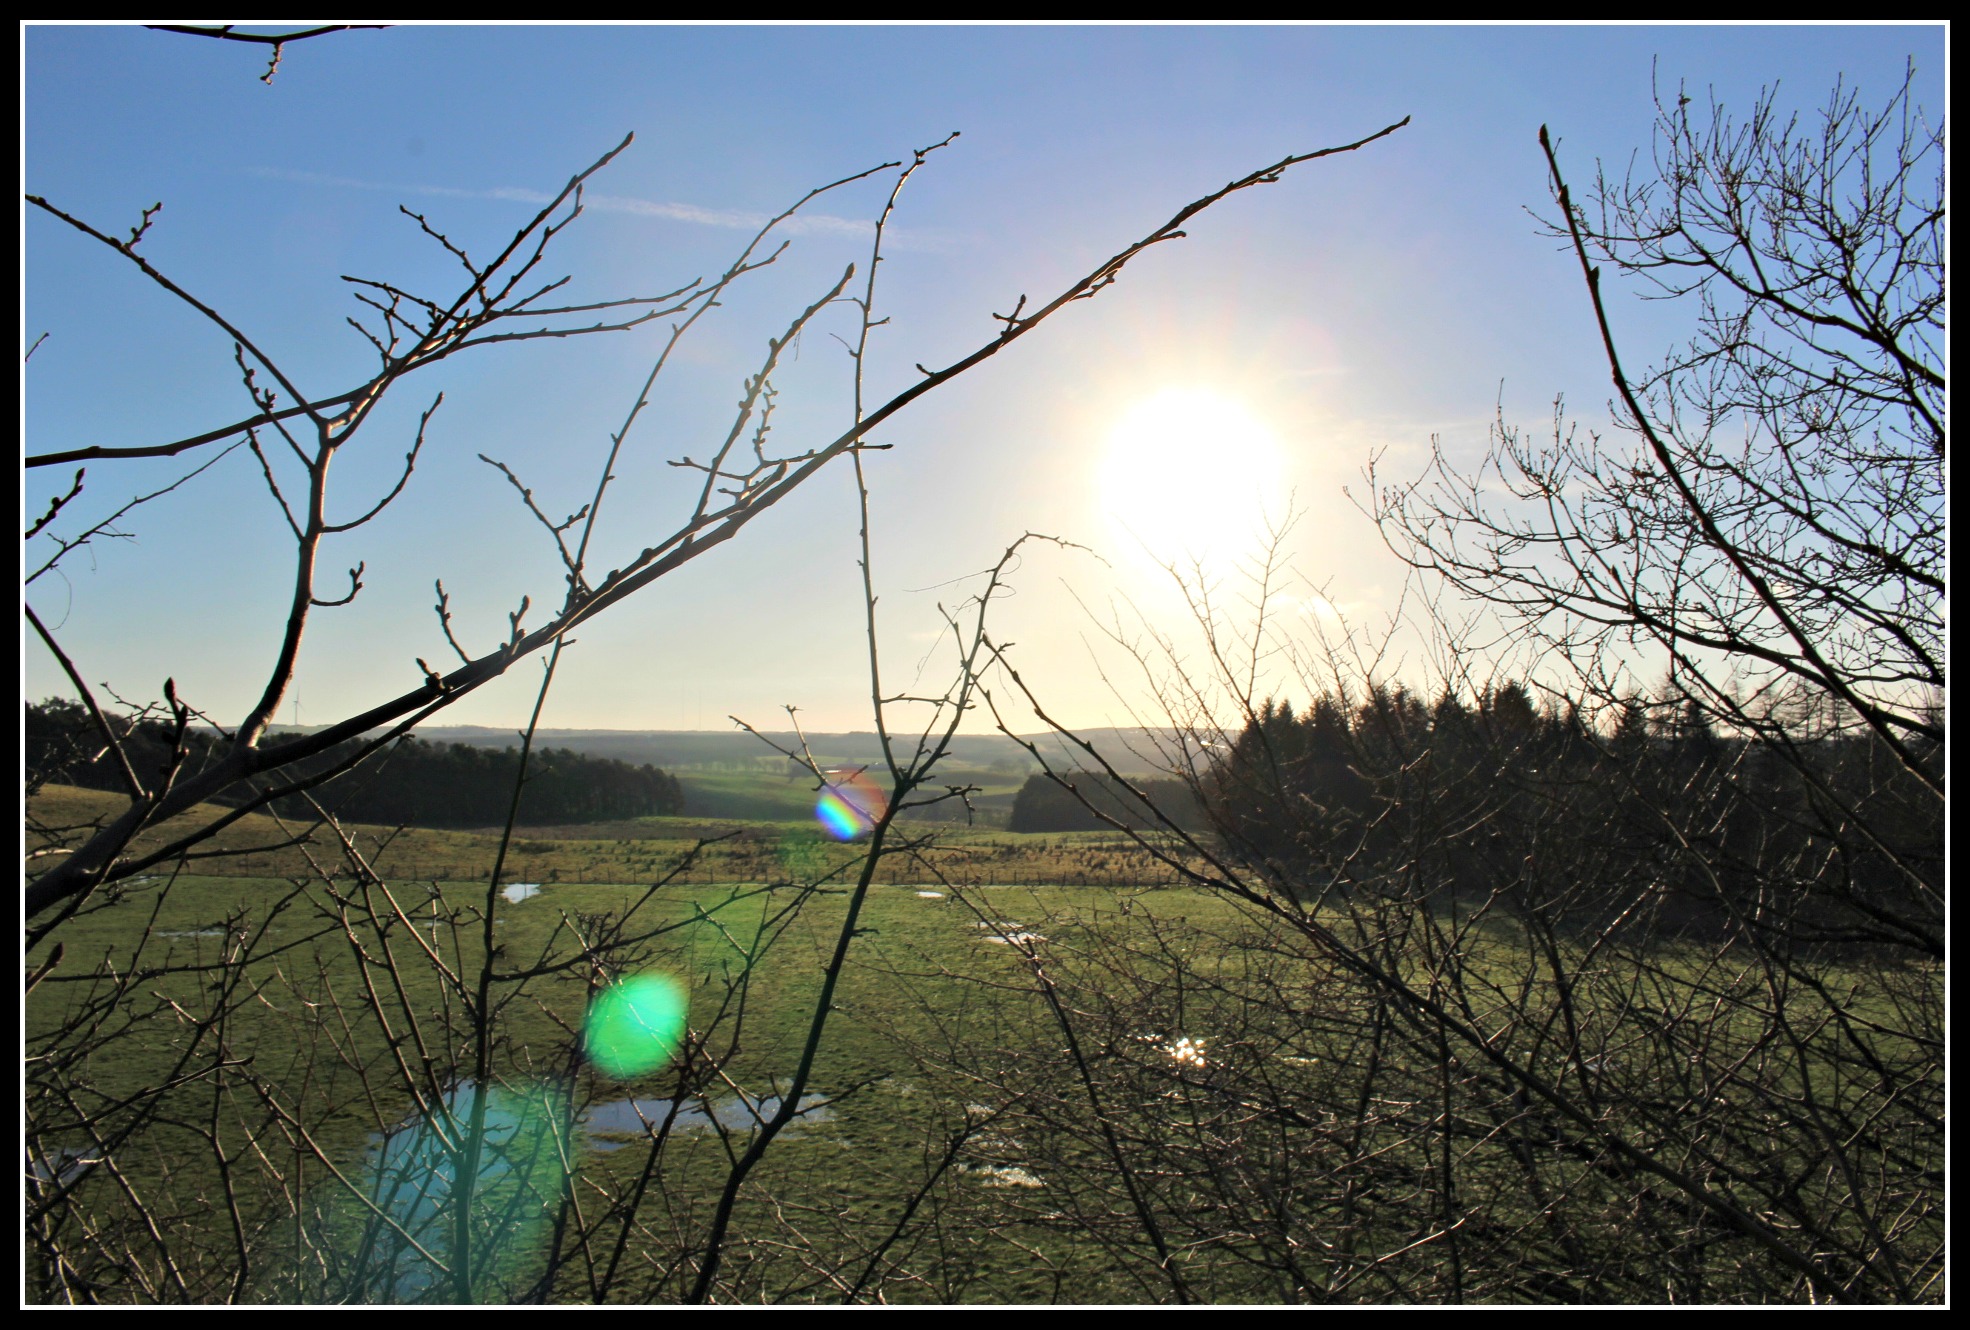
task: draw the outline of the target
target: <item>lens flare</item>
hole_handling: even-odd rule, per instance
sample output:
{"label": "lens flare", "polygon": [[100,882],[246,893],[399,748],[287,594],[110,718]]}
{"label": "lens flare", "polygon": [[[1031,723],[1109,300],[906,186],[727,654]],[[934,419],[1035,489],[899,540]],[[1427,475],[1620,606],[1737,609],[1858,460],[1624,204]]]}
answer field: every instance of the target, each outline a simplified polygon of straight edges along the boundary
{"label": "lens flare", "polygon": [[[534,1281],[529,1266],[543,1248],[552,1217],[566,1189],[573,1143],[566,1088],[549,1081],[490,1087],[483,1099],[475,1082],[466,1079],[418,1113],[372,1136],[354,1195],[344,1183],[319,1189],[304,1221],[311,1249],[337,1255],[322,1268],[339,1272],[317,1300],[347,1303],[410,1303],[459,1300],[456,1273],[460,1219],[465,1221],[473,1300],[506,1302],[512,1289]],[[461,1185],[468,1159],[476,1159],[469,1189]]]}
{"label": "lens flare", "polygon": [[882,791],[860,771],[837,776],[832,772],[817,801],[816,815],[828,834],[840,841],[852,841],[868,835],[887,809],[886,798]]}
{"label": "lens flare", "polygon": [[663,1067],[675,1054],[685,1034],[688,998],[682,985],[665,975],[643,975],[623,980],[599,995],[591,1005],[585,1027],[585,1046],[591,1062],[606,1075],[616,1079],[628,1079]]}

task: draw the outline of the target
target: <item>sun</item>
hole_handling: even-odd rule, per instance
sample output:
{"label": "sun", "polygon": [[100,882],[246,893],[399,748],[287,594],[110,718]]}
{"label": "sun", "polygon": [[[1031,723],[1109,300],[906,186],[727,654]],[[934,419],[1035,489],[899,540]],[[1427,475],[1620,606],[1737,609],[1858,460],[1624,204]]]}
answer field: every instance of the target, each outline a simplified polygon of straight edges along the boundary
{"label": "sun", "polygon": [[1214,560],[1255,551],[1266,539],[1268,517],[1283,513],[1281,451],[1273,432],[1242,401],[1210,390],[1172,387],[1140,400],[1124,412],[1111,428],[1099,480],[1100,498],[1109,526],[1123,545],[1160,563]]}

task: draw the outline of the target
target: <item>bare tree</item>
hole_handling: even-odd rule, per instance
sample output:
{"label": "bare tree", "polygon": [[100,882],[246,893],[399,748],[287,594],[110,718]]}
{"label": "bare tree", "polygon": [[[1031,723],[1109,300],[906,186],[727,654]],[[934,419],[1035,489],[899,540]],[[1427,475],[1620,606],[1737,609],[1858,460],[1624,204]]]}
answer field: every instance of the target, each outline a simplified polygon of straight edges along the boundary
{"label": "bare tree", "polygon": [[[925,1049],[925,1064],[965,1086],[995,1126],[966,1159],[1029,1170],[1046,1189],[1012,1214],[1108,1251],[1116,1300],[1679,1302],[1934,1300],[1943,1270],[1943,999],[1940,967],[1900,936],[1853,929],[1847,900],[1885,894],[1817,811],[1784,758],[1760,740],[1726,739],[1687,719],[1603,731],[1563,704],[1534,710],[1516,681],[1406,693],[1373,675],[1378,646],[1343,640],[1301,656],[1301,710],[1238,691],[1244,661],[1292,647],[1291,639],[1214,620],[1204,649],[1153,659],[1175,694],[1232,696],[1217,725],[1178,730],[1164,769],[1189,778],[1215,829],[1201,836],[1171,817],[1154,831],[1108,816],[1144,853],[1226,905],[1207,921],[1137,916],[1029,920],[1030,1014],[1002,1043]],[[1873,831],[1916,863],[1940,853],[1940,826],[1885,813],[1875,792]],[[1835,784],[1871,776],[1850,751],[1820,771]],[[1003,708],[1034,701],[1015,677],[988,690]],[[1083,766],[1125,781],[1097,749],[1083,748]],[[1483,669],[1477,652],[1449,644],[1465,671]]]}
{"label": "bare tree", "polygon": [[[62,525],[69,505],[104,463],[244,451],[292,538],[293,590],[260,697],[237,723],[219,725],[167,681],[161,705],[104,706],[47,620],[28,607],[29,626],[64,669],[126,786],[123,811],[98,823],[32,827],[25,899],[30,959],[27,1234],[37,1301],[723,1299],[762,1287],[756,1247],[734,1258],[734,1227],[761,1221],[752,1176],[775,1138],[802,1114],[867,891],[885,857],[923,851],[893,820],[910,809],[965,797],[932,779],[984,671],[983,619],[1005,565],[948,621],[960,659],[952,690],[935,698],[896,697],[880,679],[865,483],[861,488],[872,698],[886,754],[888,796],[853,855],[748,888],[682,922],[666,912],[669,888],[715,847],[707,842],[626,894],[621,909],[563,919],[536,954],[511,954],[499,931],[532,743],[571,631],[728,540],[831,463],[858,457],[885,420],[1115,281],[1127,263],[1230,194],[1278,180],[1291,166],[1373,143],[1399,124],[1350,144],[1284,158],[1199,199],[1044,302],[1017,301],[983,345],[883,402],[864,401],[862,370],[877,316],[873,274],[896,191],[941,143],[808,192],[753,235],[719,277],[657,295],[567,302],[543,269],[552,241],[581,215],[584,187],[629,141],[583,170],[490,256],[422,214],[404,214],[463,270],[457,286],[436,294],[351,278],[376,368],[362,383],[325,392],[139,251],[157,208],[119,235],[32,195],[30,205],[84,235],[225,335],[247,407],[238,418],[183,437],[30,455],[29,467],[83,465],[26,535],[51,547],[27,589],[163,489],[78,532]],[[567,590],[536,629],[522,599],[489,650],[471,651],[440,581],[435,613],[459,663],[448,669],[417,660],[423,681],[308,735],[280,738],[271,730],[314,616],[361,593],[363,564],[330,589],[317,569],[324,539],[358,531],[393,503],[415,500],[417,467],[440,398],[423,411],[393,484],[345,508],[329,474],[400,379],[480,345],[631,331],[663,319],[668,326],[619,427],[601,442],[593,497],[565,519],[544,510],[524,476],[490,456],[552,548]],[[894,171],[867,265],[850,265],[772,333],[727,430],[676,463],[701,478],[689,507],[620,568],[596,570],[592,539],[639,421],[676,348],[731,289],[779,259],[785,222],[823,193]],[[544,664],[511,804],[489,873],[465,891],[392,879],[372,844],[314,802],[326,784],[535,652]],[[643,1163],[627,1177],[577,1175],[571,1131],[598,1091],[583,1071],[582,1013],[626,976],[668,959],[707,929],[731,952],[722,987],[696,1009],[664,1077],[664,1109],[634,1131]],[[835,883],[849,892],[790,1083],[772,1092],[734,1079],[758,965]],[[769,441],[775,371],[804,328],[844,303],[856,314],[853,416],[829,436],[785,451]],[[189,933],[158,925],[167,902],[201,856],[299,855],[286,888]],[[750,1119],[716,1126],[722,1161],[709,1191],[670,1180],[705,1177],[702,1152],[680,1161],[674,1124],[696,1095],[735,1094]],[[828,1263],[826,1286],[851,1295],[882,1274],[909,1221]],[[155,772],[129,760],[131,726],[162,720],[171,757]],[[274,817],[274,837],[246,847],[226,839],[256,813]],[[109,960],[79,962],[70,943],[106,935],[116,938]],[[896,713],[928,705],[911,741]],[[819,781],[826,773],[805,749],[787,753]]]}
{"label": "bare tree", "polygon": [[[1022,295],[992,340],[863,414],[856,424],[833,439],[785,456],[768,453],[760,423],[771,401],[765,394],[782,351],[817,312],[841,297],[853,275],[853,266],[770,343],[759,373],[750,380],[731,428],[705,461],[682,460],[706,477],[695,505],[673,532],[657,537],[626,565],[597,578],[587,564],[587,542],[611,471],[603,470],[596,501],[560,524],[533,507],[530,490],[514,479],[531,513],[554,537],[566,570],[567,596],[548,624],[523,632],[524,604],[512,614],[505,642],[475,657],[458,645],[441,589],[438,611],[462,664],[443,675],[425,665],[425,684],[303,738],[264,747],[268,724],[290,687],[300,640],[314,608],[342,604],[359,592],[361,567],[350,570],[347,594],[326,599],[317,594],[315,555],[322,536],[366,523],[403,492],[422,446],[423,431],[413,440],[399,484],[354,518],[332,521],[325,508],[328,462],[363,424],[387,388],[424,365],[477,344],[622,330],[665,315],[702,314],[729,285],[773,260],[759,250],[773,230],[807,201],[886,166],[816,189],[771,221],[716,283],[690,285],[664,296],[562,306],[543,303],[562,282],[527,285],[549,240],[579,212],[582,184],[629,141],[576,177],[489,262],[478,263],[419,215],[407,214],[466,268],[467,284],[448,300],[427,299],[380,282],[358,281],[358,299],[372,310],[375,326],[363,329],[380,357],[377,376],[348,392],[312,399],[228,320],[153,268],[136,251],[153,211],[121,241],[31,195],[28,201],[101,242],[232,337],[243,386],[258,409],[240,421],[169,443],[29,456],[30,467],[103,457],[157,457],[244,435],[296,540],[296,584],[282,644],[260,700],[231,734],[228,758],[198,773],[167,772],[161,787],[133,784],[131,809],[33,881],[26,896],[30,918],[148,865],[116,861],[135,833],[244,781],[265,777],[338,743],[390,724],[406,730],[501,674],[519,659],[561,641],[569,631],[726,541],[834,460],[854,452],[868,432],[930,391],[990,358],[1069,305],[1099,293],[1143,250],[1183,235],[1182,226],[1196,213],[1234,192],[1275,181],[1294,164],[1362,147],[1398,125],[1350,145],[1284,158],[1192,204],[1030,312]],[[302,493],[291,503],[259,438],[262,430],[274,431],[302,469]],[[618,450],[647,398],[641,395],[610,450]],[[210,829],[157,853],[169,857],[210,833]],[[562,537],[576,522],[585,523],[573,549]],[[492,326],[513,318],[533,321],[513,330]],[[305,420],[305,434],[297,438],[287,422]],[[671,346],[694,321],[679,321]],[[661,353],[650,381],[668,362]],[[566,319],[600,316],[572,327]],[[173,710],[188,725],[190,710]]]}
{"label": "bare tree", "polygon": [[[1945,586],[1942,125],[1929,123],[1904,86],[1877,111],[1839,87],[1812,125],[1780,119],[1768,92],[1740,124],[1713,105],[1707,122],[1693,121],[1690,96],[1660,103],[1655,168],[1648,178],[1598,176],[1587,206],[1575,201],[1543,131],[1562,235],[1578,256],[1616,389],[1615,415],[1635,446],[1624,454],[1557,424],[1550,447],[1537,447],[1503,424],[1479,477],[1457,476],[1439,456],[1434,485],[1384,490],[1377,515],[1399,554],[1509,616],[1605,706],[1633,692],[1635,648],[1651,648],[1668,667],[1665,706],[1684,707],[1731,733],[1757,737],[1796,767],[1822,809],[1897,865],[1895,900],[1849,898],[1861,927],[1884,929],[1940,958],[1941,880],[1870,833],[1871,819],[1818,770],[1809,715],[1861,732],[1903,773],[1890,799],[1934,812],[1942,793]],[[1596,257],[1647,283],[1655,296],[1695,301],[1699,330],[1688,346],[1636,379],[1620,358]],[[1493,475],[1509,501],[1478,483]]]}
{"label": "bare tree", "polygon": [[[1653,169],[1619,179],[1599,174],[1584,203],[1573,197],[1543,130],[1559,217],[1552,230],[1577,253],[1614,381],[1616,417],[1634,448],[1618,451],[1560,425],[1545,448],[1504,426],[1480,476],[1460,477],[1439,457],[1436,488],[1402,487],[1383,495],[1384,528],[1407,558],[1514,616],[1591,669],[1609,648],[1646,640],[1668,653],[1678,688],[1719,721],[1757,731],[1769,711],[1797,688],[1828,697],[1888,746],[1921,781],[1938,783],[1917,753],[1943,737],[1929,704],[1946,685],[1943,651],[1944,286],[1943,127],[1911,102],[1907,83],[1878,110],[1862,107],[1855,91],[1837,87],[1813,123],[1782,118],[1768,92],[1740,123],[1714,104],[1703,119],[1686,93],[1660,103]],[[1698,330],[1688,345],[1638,377],[1623,365],[1598,261],[1643,284],[1643,295],[1695,304]],[[1515,508],[1477,487],[1482,474],[1495,474]]]}
{"label": "bare tree", "polygon": [[[1066,1049],[1050,1060],[952,1050],[944,1061],[996,1089],[988,1108],[1124,1263],[1167,1281],[1159,1296],[1446,1301],[1935,1301],[1943,1278],[1943,587],[1945,579],[1941,138],[1901,89],[1877,112],[1842,88],[1812,126],[1780,118],[1768,93],[1746,123],[1693,120],[1687,95],[1661,106],[1654,168],[1574,198],[1543,130],[1562,235],[1580,263],[1632,450],[1560,427],[1546,448],[1501,425],[1485,467],[1463,475],[1441,453],[1425,483],[1380,488],[1372,512],[1424,581],[1416,617],[1434,636],[1434,677],[1395,679],[1386,638],[1301,642],[1274,616],[1278,562],[1254,566],[1242,599],[1257,621],[1226,619],[1224,588],[1180,576],[1199,622],[1194,646],[1143,627],[1116,635],[1141,656],[1176,733],[1161,762],[1213,810],[1214,835],[1109,822],[1241,920],[1195,950],[1153,925],[1134,940],[1041,924],[1071,945],[1027,946],[1035,1005],[1053,1013]],[[1598,259],[1698,308],[1696,339],[1639,380],[1623,368]],[[1510,663],[1477,645],[1463,618],[1473,605],[1517,629]],[[1002,656],[992,695],[1006,717],[1039,699]],[[1292,700],[1261,691],[1261,662],[1296,661]],[[1083,744],[1082,764],[1126,784],[1115,764]]]}

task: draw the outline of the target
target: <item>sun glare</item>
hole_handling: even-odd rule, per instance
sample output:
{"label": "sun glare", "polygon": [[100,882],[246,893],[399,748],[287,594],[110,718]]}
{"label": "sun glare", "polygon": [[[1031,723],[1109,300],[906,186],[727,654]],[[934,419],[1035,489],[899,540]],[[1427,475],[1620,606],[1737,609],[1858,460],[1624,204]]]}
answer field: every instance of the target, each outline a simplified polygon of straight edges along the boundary
{"label": "sun glare", "polygon": [[1112,427],[1100,482],[1102,503],[1110,526],[1125,548],[1143,552],[1159,562],[1232,557],[1256,549],[1264,539],[1268,512],[1276,518],[1283,508],[1280,449],[1270,430],[1240,402],[1207,390],[1166,389],[1133,405]]}

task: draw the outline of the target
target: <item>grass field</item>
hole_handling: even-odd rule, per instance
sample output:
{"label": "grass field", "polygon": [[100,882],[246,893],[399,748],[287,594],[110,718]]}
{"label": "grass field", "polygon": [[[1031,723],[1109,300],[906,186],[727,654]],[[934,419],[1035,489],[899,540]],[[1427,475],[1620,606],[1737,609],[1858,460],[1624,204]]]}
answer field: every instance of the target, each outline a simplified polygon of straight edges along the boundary
{"label": "grass field", "polygon": [[[920,1144],[968,1129],[966,1090],[937,1084],[954,1039],[977,1049],[1026,1046],[1042,1036],[1020,946],[1067,945],[1076,930],[1111,929],[1153,899],[1173,917],[1225,909],[1191,892],[1036,884],[1167,875],[1111,835],[1024,836],[942,824],[932,845],[890,860],[869,898],[808,1094],[827,1097],[826,1121],[802,1125],[777,1142],[750,1190],[734,1267],[747,1281],[779,1280],[754,1244],[779,1195],[826,1199],[830,1225],[869,1226],[893,1217],[898,1176],[923,1167]],[[98,1051],[74,1072],[90,1103],[112,1102],[173,1078],[213,1012],[212,977],[244,952],[251,997],[227,1016],[229,1052],[290,1084],[302,1082],[314,1140],[352,1177],[390,1157],[392,1128],[417,1117],[412,1085],[390,1073],[384,1012],[354,1009],[367,973],[357,938],[378,945],[351,917],[347,868],[332,837],[291,845],[298,829],[255,814],[236,822],[197,873],[153,873],[107,892],[59,930],[66,958],[29,1004],[30,1042],[93,1003],[103,1008]],[[638,950],[641,971],[676,975],[692,989],[691,1022],[716,1070],[717,1102],[775,1094],[786,1083],[812,1018],[824,961],[846,907],[841,873],[857,856],[813,830],[804,790],[791,821],[667,818],[583,828],[527,829],[517,838],[505,880],[542,886],[523,900],[493,894],[495,944],[509,957],[543,957],[570,949],[571,924],[637,912],[650,941]],[[679,1089],[675,1071],[619,1084],[600,1080],[573,1055],[588,988],[577,974],[536,980],[500,1013],[501,1078],[508,1091],[555,1099],[581,1175],[601,1190],[632,1189],[639,1150],[570,1128],[584,1114],[626,1099],[666,1101]],[[350,840],[385,878],[412,933],[457,974],[469,973],[483,953],[472,920],[486,907],[493,840],[484,833],[349,827]],[[950,1267],[951,1287],[915,1296],[1015,1299],[1058,1295],[1057,1274],[1037,1277],[1011,1240]],[[963,1191],[1009,1237],[1028,1221],[997,1203],[1033,1190],[1019,1160],[992,1156],[940,1167],[927,1180]],[[718,1132],[697,1129],[665,1147],[671,1199],[697,1223],[730,1158]],[[164,1147],[178,1132],[152,1125],[143,1152],[124,1150],[126,1175],[178,1197],[213,1186],[196,1142]],[[441,1044],[457,1039],[435,959],[398,955],[389,973]],[[35,799],[34,815],[51,824],[83,825],[108,815],[119,801],[102,793],[52,786]],[[367,1232],[346,1206],[324,1204],[324,1231]],[[45,1142],[48,1157],[85,1156],[93,1142]],[[1044,1240],[1077,1269],[1076,1240],[1056,1232]],[[1099,1249],[1085,1256],[1087,1288],[1101,1285]],[[78,1199],[112,1183],[100,1172],[80,1182]],[[140,1019],[121,1020],[135,993],[146,995]],[[267,1296],[315,1296],[320,1290],[267,1287]],[[155,828],[139,846],[163,844],[175,827]],[[380,1291],[402,1296],[431,1290],[396,1282]],[[341,882],[308,880],[318,864]]]}
{"label": "grass field", "polygon": [[[783,1199],[825,1208],[834,1241],[850,1249],[897,1212],[898,1179],[924,1170],[923,1145],[968,1128],[965,1105],[984,1091],[947,1082],[953,1042],[979,1053],[1046,1040],[1042,1014],[1021,980],[1027,963],[1007,937],[1059,947],[1078,930],[1113,928],[1123,907],[1109,888],[989,888],[928,898],[915,886],[874,887],[807,1098],[828,1103],[825,1121],[792,1129],[774,1147],[749,1190],[733,1255],[742,1282],[791,1295],[770,1255]],[[30,1037],[102,990],[104,974],[134,975],[159,1004],[76,1076],[97,1103],[170,1080],[200,1024],[212,969],[247,940],[264,959],[248,966],[256,997],[232,1016],[228,1051],[291,1083],[306,1079],[313,1136],[352,1179],[378,1167],[377,1143],[418,1112],[406,1088],[389,1075],[380,1023],[355,1017],[352,1034],[337,1032],[360,969],[321,900],[281,879],[184,876],[139,884],[112,907],[82,915],[63,932],[68,959],[30,1004]],[[797,1060],[844,897],[813,896],[791,926],[775,935],[771,924],[792,891],[692,885],[664,891],[644,917],[663,932],[643,968],[687,980],[694,1023],[718,1062],[716,1103],[779,1093]],[[609,1083],[569,1056],[587,994],[581,981],[537,983],[501,1016],[502,1085],[556,1104],[584,1185],[611,1195],[633,1188],[646,1151],[629,1138],[567,1129],[596,1108],[632,1098],[664,1106],[678,1087],[674,1073]],[[947,1272],[970,1291],[915,1288],[917,1298],[1053,1299],[1062,1270],[1075,1270],[1076,1298],[1102,1287],[1103,1254],[1065,1233],[1032,1230],[1031,1214],[999,1203],[1038,1189],[998,1185],[1038,1175],[987,1133],[940,1185],[968,1190],[960,1207],[1001,1237]],[[566,941],[566,920],[623,911],[638,888],[567,883],[497,909],[495,936],[507,954],[530,958]],[[681,1131],[665,1147],[666,1202],[682,1234],[701,1224],[731,1156],[717,1133]],[[123,1163],[135,1186],[185,1198],[213,1185],[197,1142],[156,1126]],[[429,929],[435,949],[462,972],[478,957],[471,930]],[[437,1029],[443,997],[428,966],[402,966],[405,980]],[[438,883],[440,916],[474,909],[485,898],[482,884]],[[1212,903],[1187,892],[1135,893],[1172,913],[1211,912]],[[1032,1271],[1018,1243],[1044,1241],[1063,1265],[1044,1277]],[[277,1276],[261,1296],[308,1300],[320,1291],[281,1285]],[[345,1260],[365,1232],[356,1224],[342,1244]],[[394,1298],[427,1291],[421,1286],[393,1284]],[[324,1205],[348,1225],[348,1203]],[[736,998],[730,977],[741,969],[747,981]],[[503,1301],[513,1290],[485,1288],[481,1295]],[[53,1145],[86,1154],[84,1143]]]}
{"label": "grass field", "polygon": [[[558,1301],[678,1302],[730,1168],[754,1136],[746,1104],[771,1112],[799,1061],[847,910],[854,852],[794,820],[679,818],[523,831],[498,892],[488,887],[493,841],[486,833],[349,828],[386,886],[358,881],[332,839],[282,846],[299,831],[256,814],[227,831],[226,854],[106,890],[60,929],[64,958],[28,1002],[30,1157],[78,1218],[131,1246],[107,1285],[109,1300],[453,1301],[438,1271],[461,1241],[476,1253],[470,1297],[525,1301],[563,1222]],[[1443,1301],[1482,1286],[1491,1300],[1609,1300],[1774,1298],[1789,1285],[1748,1280],[1744,1240],[1698,1223],[1702,1246],[1636,1247],[1672,1208],[1617,1167],[1494,1083],[1481,1059],[1439,1064],[1433,1039],[1303,936],[1215,892],[1146,883],[1169,873],[1119,837],[925,826],[922,850],[886,861],[862,907],[803,1106],[739,1193],[719,1284],[725,1300],[910,1302]],[[1928,1050],[1892,1032],[1940,1022],[1941,972],[1857,964],[1820,969],[1825,991],[1784,1008],[1809,1033],[1781,1037],[1763,978],[1712,947],[1665,945],[1621,957],[1586,941],[1543,953],[1506,917],[1364,916],[1343,904],[1321,925],[1453,1006],[1500,1050],[1554,1073],[1623,1132],[1699,1152],[1726,1138],[1827,1193],[1822,1208],[1843,1227],[1836,1178],[1790,1143],[1797,1102],[1864,1119],[1913,1111],[1879,1183],[1940,1169],[1940,1139],[1920,1126],[1940,1088]],[[583,1055],[582,1022],[595,986],[647,973],[670,976],[688,991],[690,1034],[681,1060],[622,1079],[603,1077]],[[493,1076],[469,1235],[449,1227],[481,1027]],[[88,823],[118,802],[95,792],[50,787],[33,808],[47,822]],[[128,1285],[164,1247],[211,1286]],[[1913,1182],[1897,1242],[1920,1244],[1940,1220]],[[1566,1011],[1538,986],[1553,963],[1583,966]],[[489,933],[488,1023],[471,1016]],[[1416,939],[1389,952],[1391,917]]]}

